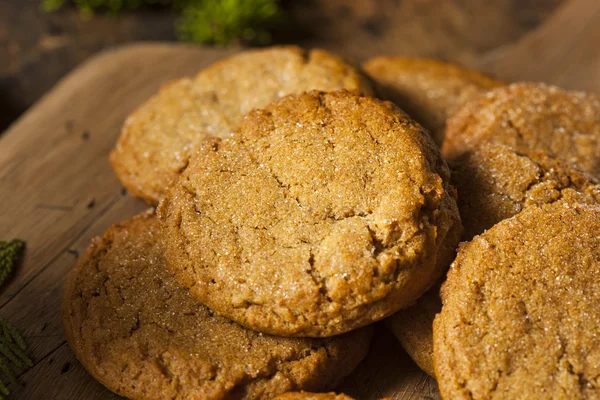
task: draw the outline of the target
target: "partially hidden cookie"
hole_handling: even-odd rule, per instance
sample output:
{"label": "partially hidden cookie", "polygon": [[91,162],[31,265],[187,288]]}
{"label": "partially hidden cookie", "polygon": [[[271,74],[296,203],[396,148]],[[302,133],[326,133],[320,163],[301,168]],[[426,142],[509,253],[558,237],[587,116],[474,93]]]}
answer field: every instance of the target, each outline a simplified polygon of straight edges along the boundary
{"label": "partially hidden cookie", "polygon": [[158,220],[151,211],[113,227],[102,237],[95,238],[68,278],[63,299],[63,326],[68,341],[80,362],[96,379],[116,394],[137,399],[257,399],[270,398],[290,390],[329,390],[354,369],[367,352],[371,333],[368,328],[327,339],[278,338],[251,331],[215,314],[190,296],[188,291],[179,287],[168,272],[164,259]]}
{"label": "partially hidden cookie", "polygon": [[171,272],[192,294],[217,312],[251,329],[284,336],[327,336],[340,334],[383,318],[412,302],[439,278],[452,260],[461,230],[453,189],[449,184],[449,171],[437,148],[423,129],[392,104],[346,91],[327,93],[314,91],[284,98],[266,108],[249,113],[240,128],[230,139],[205,142],[188,167],[170,188],[158,211],[167,241],[166,254]]}
{"label": "partially hidden cookie", "polygon": [[261,108],[286,95],[316,89],[326,91],[342,89],[357,90],[367,94],[373,93],[370,84],[357,70],[334,55],[321,50],[306,50],[293,46],[246,51],[218,62],[203,70],[194,78],[184,78],[163,86],[159,92],[136,110],[127,118],[120,137],[110,156],[111,163],[121,182],[134,195],[154,205],[162,198],[169,183],[185,168],[191,155],[195,153],[200,142],[207,137],[227,137],[239,124],[246,113],[255,108]]}
{"label": "partially hidden cookie", "polygon": [[444,131],[447,119],[455,114],[461,106],[493,88],[504,84],[477,71],[454,64],[432,59],[403,57],[399,56],[381,56],[370,59],[362,67],[378,85],[382,96],[392,101],[420,123],[430,130],[436,143],[440,147],[444,140]]}
{"label": "partially hidden cookie", "polygon": [[435,374],[433,360],[433,337],[432,326],[435,315],[441,311],[442,306],[439,294],[439,285],[436,285],[418,299],[414,305],[401,310],[387,319],[385,322],[407,353],[424,372],[435,378]]}
{"label": "partially hidden cookie", "polygon": [[600,101],[595,95],[581,92],[571,92],[541,83],[517,83],[508,86],[495,89],[464,106],[459,112],[448,121],[445,140],[442,149],[444,156],[451,161],[486,142],[490,142],[507,145],[518,151],[542,151],[552,157],[558,158],[590,174],[600,177]]}
{"label": "partially hidden cookie", "polygon": [[[464,227],[463,240],[470,241],[474,236],[482,233],[504,219],[510,218],[530,206],[548,204],[558,202],[577,202],[591,204],[600,204],[600,185],[596,179],[590,175],[577,170],[564,162],[550,157],[540,152],[531,152],[519,153],[506,146],[494,144],[484,144],[479,148],[465,154],[452,165],[453,174],[451,180],[458,193],[457,202]],[[438,287],[434,287],[419,299],[416,304],[400,311],[387,319],[388,325],[412,359],[429,375],[434,376],[433,363],[432,322],[442,306]]]}
{"label": "partially hidden cookie", "polygon": [[580,171],[563,161],[551,157],[540,151],[516,151],[509,147],[502,145],[486,143],[475,149],[464,153],[451,164],[452,172],[452,182],[458,193],[458,205],[464,228],[463,240],[467,241],[504,219],[514,216],[528,206],[546,204],[564,200],[576,200],[580,202],[600,204],[600,186],[597,180],[591,175]]}
{"label": "partially hidden cookie", "polygon": [[461,247],[441,291],[443,307],[434,322],[434,360],[437,379],[443,399],[597,399],[600,393],[600,308],[598,302],[600,289],[600,207],[562,202],[551,205],[530,207],[512,218],[503,221]]}

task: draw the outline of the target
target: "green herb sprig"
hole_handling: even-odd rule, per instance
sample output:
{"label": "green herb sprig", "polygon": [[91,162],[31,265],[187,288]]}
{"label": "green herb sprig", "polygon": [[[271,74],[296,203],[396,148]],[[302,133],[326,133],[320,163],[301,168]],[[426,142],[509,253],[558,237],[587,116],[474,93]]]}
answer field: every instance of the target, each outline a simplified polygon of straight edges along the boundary
{"label": "green herb sprig", "polygon": [[20,256],[23,250],[25,245],[24,241],[17,239],[12,240],[0,242],[0,286],[5,282],[10,275]]}
{"label": "green herb sprig", "polygon": [[[33,367],[33,362],[26,354],[27,346],[25,341],[18,329],[3,318],[0,318],[0,372],[4,375],[5,379],[0,379],[0,400],[4,400],[4,396],[8,396],[10,393],[8,386],[16,383],[14,371],[16,368]],[[0,241],[0,286],[4,283],[17,264],[25,246],[25,242],[17,239],[6,241]]]}
{"label": "green herb sprig", "polygon": [[42,0],[42,8],[46,11],[51,12],[59,9],[68,3],[75,5],[84,15],[89,17],[96,11],[107,11],[114,14],[124,11],[130,11],[138,9],[144,6],[167,6],[182,14],[176,24],[176,29],[179,39],[199,43],[206,43],[222,45],[237,41],[246,43],[267,44],[271,42],[271,30],[282,22],[284,14],[281,8],[279,0]]}

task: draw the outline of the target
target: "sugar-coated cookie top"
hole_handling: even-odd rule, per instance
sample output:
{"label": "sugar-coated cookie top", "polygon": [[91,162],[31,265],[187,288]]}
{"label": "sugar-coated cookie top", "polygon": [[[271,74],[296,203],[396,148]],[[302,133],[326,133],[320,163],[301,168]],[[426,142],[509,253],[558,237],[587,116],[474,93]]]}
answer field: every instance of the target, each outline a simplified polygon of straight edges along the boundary
{"label": "sugar-coated cookie top", "polygon": [[205,142],[159,207],[159,216],[163,222],[169,267],[181,284],[190,288],[192,294],[220,313],[250,328],[278,335],[327,336],[341,333],[378,320],[409,304],[439,277],[451,260],[461,229],[452,188],[448,185],[449,171],[437,148],[423,129],[392,104],[345,91],[327,93],[314,92],[286,97],[264,109],[251,112],[231,139]]}
{"label": "sugar-coated cookie top", "polygon": [[168,272],[163,256],[159,222],[151,211],[112,227],[104,236],[95,239],[70,275],[65,290],[63,302],[63,325],[69,343],[77,357],[93,376],[115,393],[131,398],[156,399],[215,399],[232,398],[249,399],[270,398],[290,390],[316,390],[331,389],[341,378],[350,373],[367,352],[370,336],[369,328],[328,339],[280,338],[253,332],[215,314],[190,296],[188,291],[179,287]]}
{"label": "sugar-coated cookie top", "polygon": [[452,399],[594,399],[600,392],[600,308],[597,303],[600,296],[600,207],[562,202],[550,205],[534,206],[500,223],[461,247],[441,291],[443,307],[434,322],[434,355],[435,371],[443,398]]}
{"label": "sugar-coated cookie top", "polygon": [[466,152],[488,142],[507,145],[518,151],[541,151],[553,157],[558,158],[582,170],[600,178],[600,101],[595,95],[581,92],[569,92],[550,85],[531,83],[517,83],[495,89],[467,104],[453,117],[448,122],[442,152],[450,162]]}
{"label": "sugar-coated cookie top", "polygon": [[167,84],[154,96],[132,113],[125,122],[121,135],[111,155],[111,162],[119,178],[132,194],[155,205],[163,197],[167,186],[185,167],[202,140],[208,137],[227,137],[236,129],[245,114],[255,108],[261,108],[286,95],[315,89],[327,91],[342,89],[356,90],[366,94],[373,93],[370,85],[357,70],[334,55],[321,50],[304,50],[295,46],[288,46],[246,51],[218,62],[203,70],[195,78],[186,78]]}

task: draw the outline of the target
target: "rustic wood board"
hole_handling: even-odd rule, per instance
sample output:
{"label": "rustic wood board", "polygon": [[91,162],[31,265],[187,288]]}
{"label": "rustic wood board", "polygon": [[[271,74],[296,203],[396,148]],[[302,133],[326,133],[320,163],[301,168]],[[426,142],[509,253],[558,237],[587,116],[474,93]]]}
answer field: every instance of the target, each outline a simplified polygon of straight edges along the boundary
{"label": "rustic wood board", "polygon": [[[96,399],[117,398],[90,377],[76,360],[65,341],[60,322],[60,301],[65,277],[93,236],[100,235],[111,225],[144,210],[148,206],[124,192],[109,166],[107,157],[126,115],[157,90],[162,82],[193,73],[216,60],[234,53],[240,49],[209,49],[181,45],[141,44],[104,52],[80,67],[64,79],[6,132],[0,139],[0,188],[2,195],[0,217],[1,238],[21,237],[28,245],[23,263],[10,282],[0,293],[0,315],[20,327],[30,345],[35,366],[20,376],[21,385],[13,389],[12,398],[35,399]],[[600,53],[596,50],[600,39],[600,2],[593,0],[573,0],[566,3],[544,24],[515,44],[484,55],[475,65],[505,80],[541,80],[575,89],[583,89],[600,93]],[[370,400],[385,396],[397,399],[439,399],[435,381],[419,371],[384,328],[379,325],[371,353],[354,374],[346,379],[340,389],[360,399]]]}

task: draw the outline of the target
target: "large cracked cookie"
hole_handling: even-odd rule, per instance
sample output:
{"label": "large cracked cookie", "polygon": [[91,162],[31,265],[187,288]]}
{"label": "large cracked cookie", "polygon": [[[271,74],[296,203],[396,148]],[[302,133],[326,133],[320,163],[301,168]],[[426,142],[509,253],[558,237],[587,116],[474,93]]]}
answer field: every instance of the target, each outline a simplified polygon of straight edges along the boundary
{"label": "large cracked cookie", "polygon": [[[482,233],[504,219],[512,217],[528,207],[561,202],[576,202],[590,204],[600,204],[600,184],[591,175],[581,172],[562,161],[548,156],[540,152],[527,152],[519,153],[506,146],[494,144],[483,144],[482,146],[461,156],[453,165],[452,181],[458,192],[458,205],[464,228],[463,240],[470,241],[474,236]],[[439,288],[434,288],[421,297],[415,304],[396,313],[387,320],[390,327],[411,358],[429,375],[434,376],[433,359],[432,324],[435,316],[441,309],[442,305],[439,296]]]}
{"label": "large cracked cookie", "polygon": [[600,393],[600,308],[597,303],[600,293],[600,207],[560,201],[556,204],[530,207],[512,218],[504,220],[460,248],[441,292],[443,307],[441,313],[436,316],[433,328],[435,372],[443,399],[597,399]]}
{"label": "large cracked cookie", "polygon": [[246,51],[218,62],[203,70],[194,78],[186,78],[167,84],[154,96],[132,113],[125,122],[119,139],[110,156],[111,163],[123,185],[134,195],[142,198],[151,204],[156,204],[163,196],[168,185],[185,167],[201,141],[208,137],[227,137],[236,129],[245,114],[255,108],[261,108],[286,95],[314,89],[328,91],[342,89],[357,90],[367,94],[371,94],[371,87],[358,71],[335,56],[322,50],[306,50],[293,46]]}
{"label": "large cracked cookie", "polygon": [[205,142],[189,166],[171,187],[159,208],[159,216],[163,223],[169,267],[178,281],[196,297],[219,313],[251,329],[284,336],[328,336],[343,333],[383,318],[412,302],[442,275],[453,257],[461,230],[453,189],[449,184],[449,171],[437,148],[423,129],[392,104],[345,91],[326,93],[315,91],[282,99],[263,110],[251,112],[231,139]]}
{"label": "large cracked cookie", "polygon": [[97,379],[115,393],[134,399],[265,399],[292,390],[327,390],[332,388],[360,362],[367,352],[371,333],[367,328],[329,339],[307,339],[274,337],[251,331],[215,314],[192,297],[187,290],[180,288],[168,272],[164,259],[158,220],[151,211],[112,227],[103,237],[96,237],[68,278],[63,299],[63,325],[69,344],[84,367]]}

